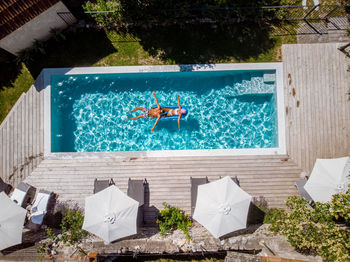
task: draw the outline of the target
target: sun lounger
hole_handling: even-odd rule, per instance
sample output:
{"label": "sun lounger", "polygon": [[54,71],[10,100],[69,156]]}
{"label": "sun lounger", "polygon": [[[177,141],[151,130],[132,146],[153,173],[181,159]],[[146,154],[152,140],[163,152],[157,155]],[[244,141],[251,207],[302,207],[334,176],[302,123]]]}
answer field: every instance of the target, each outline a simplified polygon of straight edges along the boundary
{"label": "sun lounger", "polygon": [[28,184],[23,182],[20,182],[14,190],[10,198],[16,203],[20,206],[25,208],[27,204],[29,204],[30,203],[32,198],[35,193],[35,188]]}
{"label": "sun lounger", "polygon": [[1,178],[0,176],[0,192],[6,192],[4,193],[8,195],[12,188],[12,186],[11,185],[4,182]]}
{"label": "sun lounger", "polygon": [[203,178],[194,178],[190,177],[191,185],[191,215],[193,215],[196,204],[198,190],[198,186],[204,184],[208,183],[209,181],[207,177]]}
{"label": "sun lounger", "polygon": [[101,180],[95,179],[94,182],[94,188],[93,192],[94,194],[99,192],[107,188],[111,185],[114,185],[115,184],[113,180],[114,179],[105,180]]}
{"label": "sun lounger", "polygon": [[295,183],[295,185],[299,193],[300,197],[302,197],[306,199],[308,201],[312,201],[312,198],[311,197],[304,188],[305,185],[307,181],[307,179],[303,178],[305,179],[300,180]]}
{"label": "sun lounger", "polygon": [[43,222],[43,221],[48,209],[48,205],[51,197],[53,193],[45,190],[39,190],[39,191],[36,197],[35,201],[30,210],[30,215],[29,220],[28,227],[35,230],[39,229]]}
{"label": "sun lounger", "polygon": [[143,209],[145,201],[145,188],[147,183],[147,179],[141,180],[133,180],[129,178],[128,183],[127,195],[135,200],[139,202],[139,208],[137,221],[138,225],[140,225],[144,224],[144,217],[143,215],[144,211]]}
{"label": "sun lounger", "polygon": [[135,200],[139,202],[139,206],[140,206],[144,205],[145,191],[145,184],[147,183],[146,179],[142,180],[133,180],[129,178],[128,182],[128,186],[127,195]]}
{"label": "sun lounger", "polygon": [[308,193],[304,188],[305,185],[307,181],[307,178],[303,178],[305,179],[300,180],[295,183],[295,185],[299,193],[300,197],[304,198],[308,202],[307,204],[308,208],[312,209],[313,208],[312,205],[314,202],[310,195]]}
{"label": "sun lounger", "polygon": [[[233,180],[239,187],[240,185],[240,183],[237,176],[233,177],[230,178]],[[220,179],[223,177],[219,176],[219,180]]]}

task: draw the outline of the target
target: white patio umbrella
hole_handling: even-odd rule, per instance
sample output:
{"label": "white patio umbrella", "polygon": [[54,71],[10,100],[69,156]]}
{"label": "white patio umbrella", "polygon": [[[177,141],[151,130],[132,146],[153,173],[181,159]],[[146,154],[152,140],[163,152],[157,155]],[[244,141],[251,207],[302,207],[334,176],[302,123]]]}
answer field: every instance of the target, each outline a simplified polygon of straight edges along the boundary
{"label": "white patio umbrella", "polygon": [[0,194],[0,250],[6,249],[6,248],[22,243],[22,234],[23,226],[27,211],[23,208],[19,206],[14,202],[2,191]]}
{"label": "white patio umbrella", "polygon": [[350,170],[350,157],[341,157],[343,158],[325,159],[317,159],[309,179],[308,180],[305,185],[304,188],[308,193],[314,201],[321,202],[326,202],[331,200],[332,195],[341,192],[346,192],[348,185],[350,181],[348,177]]}
{"label": "white patio umbrella", "polygon": [[137,216],[139,203],[122,192],[119,188],[113,185],[85,199],[85,216],[83,225],[83,229],[98,236],[103,239],[105,243],[109,243],[115,240],[128,236],[133,235],[137,233]]}
{"label": "white patio umbrella", "polygon": [[205,227],[214,237],[218,238],[234,231],[246,228],[248,212],[252,197],[238,186],[230,177],[227,176],[219,180],[207,184],[199,185],[198,190],[196,205],[193,216],[194,219]]}

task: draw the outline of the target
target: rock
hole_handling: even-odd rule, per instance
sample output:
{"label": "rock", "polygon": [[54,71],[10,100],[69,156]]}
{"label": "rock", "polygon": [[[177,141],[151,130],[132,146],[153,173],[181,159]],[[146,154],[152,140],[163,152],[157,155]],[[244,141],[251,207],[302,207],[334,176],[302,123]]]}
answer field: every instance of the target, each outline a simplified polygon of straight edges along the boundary
{"label": "rock", "polygon": [[230,238],[229,241],[230,244],[235,244],[237,241],[237,239],[235,238]]}
{"label": "rock", "polygon": [[178,241],[177,242],[176,244],[180,247],[184,246],[186,244],[186,240],[183,239]]}

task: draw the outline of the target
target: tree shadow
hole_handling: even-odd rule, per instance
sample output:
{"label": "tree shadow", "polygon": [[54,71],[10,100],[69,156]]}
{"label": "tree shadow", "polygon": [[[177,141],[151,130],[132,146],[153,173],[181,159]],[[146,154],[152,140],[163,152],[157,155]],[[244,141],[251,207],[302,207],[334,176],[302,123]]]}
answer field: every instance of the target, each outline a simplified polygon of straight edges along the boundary
{"label": "tree shadow", "polygon": [[[161,27],[154,28],[147,30],[135,30],[134,34],[141,39],[141,46],[153,56],[160,54],[160,58],[165,61],[170,60],[178,64],[195,63],[193,64],[204,63],[210,63],[233,58],[239,61],[242,61],[252,57],[256,57],[266,52],[274,46],[274,40],[270,39],[264,30],[256,30],[257,25],[253,24],[249,27],[244,27],[237,25],[231,28],[234,32],[230,32],[222,28],[212,28],[207,25],[189,25],[184,28],[176,25],[165,28]],[[246,34],[247,30],[251,32]]]}
{"label": "tree shadow", "polygon": [[16,62],[16,57],[13,55],[4,50],[4,49],[0,48],[0,73],[1,71],[0,78],[0,92],[6,85],[6,87],[10,87],[20,72],[22,68],[21,64]]}
{"label": "tree shadow", "polygon": [[[143,1],[129,0],[127,1],[122,1],[122,5],[124,24],[128,24],[128,32],[139,38],[142,46],[150,54],[154,56],[159,56],[162,60],[174,62],[177,64],[192,63],[205,63],[216,62],[233,58],[239,61],[243,61],[253,57],[257,57],[261,54],[266,52],[274,46],[275,40],[269,37],[269,33],[271,28],[266,19],[263,19],[262,10],[248,7],[262,5],[266,4],[259,3],[264,1],[236,1],[235,6],[247,6],[243,9],[225,10],[223,4],[218,3],[210,5],[209,1],[202,1],[189,4],[188,1],[166,1],[166,3],[157,1]],[[222,8],[222,10],[213,10],[202,7],[209,7]]]}
{"label": "tree shadow", "polygon": [[80,30],[66,31],[64,34],[64,39],[60,39],[58,40],[53,38],[43,43],[41,48],[35,46],[30,51],[30,59],[24,62],[34,78],[38,76],[42,69],[47,68],[72,67],[81,66],[91,66],[102,58],[117,51],[112,44],[103,30],[98,31],[98,30],[91,29],[89,30]]}

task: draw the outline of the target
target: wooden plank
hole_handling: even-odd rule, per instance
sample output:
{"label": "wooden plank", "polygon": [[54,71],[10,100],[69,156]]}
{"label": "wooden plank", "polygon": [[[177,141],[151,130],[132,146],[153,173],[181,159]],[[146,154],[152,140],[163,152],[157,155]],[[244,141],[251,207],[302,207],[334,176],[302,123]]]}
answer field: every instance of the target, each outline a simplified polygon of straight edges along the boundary
{"label": "wooden plank", "polygon": [[29,173],[28,167],[27,163],[29,154],[29,136],[30,132],[29,127],[29,96],[27,92],[25,99],[25,109],[24,128],[25,128],[23,136],[24,138],[24,146],[23,144],[24,149],[24,153],[23,170],[24,177],[28,177]]}
{"label": "wooden plank", "polygon": [[43,90],[41,90],[40,95],[40,122],[39,132],[40,140],[39,151],[42,155],[44,151],[44,94]]}
{"label": "wooden plank", "polygon": [[[314,144],[313,141],[313,132],[315,132],[314,128],[312,128],[312,124],[311,124],[314,119],[314,114],[315,114],[314,110],[315,106],[312,103],[312,98],[314,90],[311,88],[314,80],[313,78],[314,74],[309,74],[306,80],[305,78],[306,87],[304,91],[303,98],[304,107],[303,109],[305,116],[306,125],[305,132],[306,137],[305,142],[306,144],[304,153],[305,155],[305,164],[300,166],[306,166],[307,169],[309,162],[311,158],[311,150],[307,150],[308,146],[312,148]],[[312,66],[312,60],[308,59],[307,58],[307,63],[306,65],[308,68]],[[307,51],[311,52],[314,50],[313,49],[310,45]]]}
{"label": "wooden plank", "polygon": [[304,71],[303,65],[301,47],[300,49],[298,45],[297,48],[297,60],[298,58],[297,67],[297,75],[298,75],[297,79],[296,92],[295,99],[293,105],[295,109],[296,115],[296,124],[297,122],[296,129],[296,135],[294,138],[295,140],[299,140],[299,144],[300,143],[297,147],[296,154],[294,157],[297,161],[298,164],[301,165],[302,153],[303,140],[304,136],[301,132],[301,124],[303,120],[302,119],[299,107],[297,107],[297,104],[299,100],[299,96],[300,88],[304,84],[302,82],[305,70]]}
{"label": "wooden plank", "polygon": [[4,154],[4,148],[3,144],[4,146],[4,141],[3,132],[4,132],[2,128],[0,128],[0,142],[2,146],[0,148],[0,178],[4,179],[4,166],[5,162],[4,157],[5,159]]}
{"label": "wooden plank", "polygon": [[5,162],[4,167],[4,178],[8,184],[9,180],[9,153],[8,138],[9,130],[8,121],[4,122],[6,123],[3,122],[3,126],[1,128],[3,129],[4,133],[4,135],[5,141],[3,145],[4,149],[3,151],[4,153],[4,158]]}
{"label": "wooden plank", "polygon": [[[299,159],[300,166],[305,166],[306,158],[306,147],[308,146],[307,141],[307,134],[306,136],[308,122],[306,121],[307,117],[306,107],[307,107],[305,99],[306,95],[305,96],[306,91],[309,87],[304,80],[308,78],[310,73],[308,70],[304,70],[304,68],[300,67],[301,75],[299,79],[299,85],[297,88],[297,92],[296,99],[297,97],[296,106],[299,113],[298,115],[300,126],[299,132],[300,136],[300,144]],[[300,53],[300,59],[301,65],[307,66],[307,61],[305,61],[304,51],[307,51],[307,46],[302,46],[303,48],[299,47]]]}
{"label": "wooden plank", "polygon": [[22,126],[21,133],[21,156],[20,171],[21,177],[25,178],[24,166],[26,155],[25,151],[26,139],[26,131],[27,133],[26,126],[26,118],[25,120],[26,114],[26,100],[25,97],[22,101],[21,112],[21,128]]}
{"label": "wooden plank", "polygon": [[18,184],[19,179],[18,160],[18,148],[19,146],[18,127],[19,129],[18,124],[19,113],[18,106],[16,111],[15,109],[13,116],[12,115],[14,124],[12,132],[13,132],[13,139],[14,137],[13,144],[13,172],[15,184]]}
{"label": "wooden plank", "polygon": [[15,139],[13,134],[14,122],[13,114],[11,114],[8,121],[8,141],[7,146],[9,147],[8,152],[9,155],[8,160],[8,171],[9,181],[11,181],[11,183],[15,182],[15,180],[13,174],[14,160],[13,162],[14,151],[13,153],[14,145],[14,139]]}
{"label": "wooden plank", "polygon": [[318,97],[322,102],[322,107],[321,105],[322,110],[317,110],[322,118],[323,122],[322,135],[322,139],[320,142],[319,146],[322,150],[321,157],[326,158],[331,155],[329,149],[331,146],[328,134],[332,126],[330,126],[332,120],[330,116],[331,112],[328,103],[329,96],[331,95],[330,89],[334,83],[330,83],[330,75],[333,73],[331,68],[330,63],[327,63],[331,57],[330,51],[328,46],[323,46],[323,50],[324,55],[321,59],[322,63],[324,60],[324,69],[321,75],[323,80],[320,84],[321,89],[324,93]]}
{"label": "wooden plank", "polygon": [[[308,145],[306,145],[312,149],[304,153],[307,155],[307,160],[304,165],[307,170],[308,170],[310,160],[312,159],[313,152],[315,149],[315,145],[317,144],[317,140],[316,135],[317,129],[313,128],[313,123],[317,117],[317,112],[314,110],[318,108],[315,103],[318,103],[318,100],[314,98],[317,96],[318,89],[314,90],[313,85],[318,79],[310,69],[307,79],[304,79],[307,84],[306,89],[307,89],[306,98],[308,104],[303,113],[309,116],[305,118],[308,124],[306,129],[308,133],[304,135],[308,136]],[[311,53],[312,51],[311,57],[315,57],[318,55],[318,51],[311,47]],[[314,63],[314,59],[309,60],[308,69]],[[305,59],[308,60],[310,59]]]}
{"label": "wooden plank", "polygon": [[37,157],[36,159],[37,151],[37,146],[38,142],[37,137],[37,129],[38,125],[37,114],[38,109],[37,92],[35,86],[33,85],[31,89],[32,89],[33,95],[33,99],[32,110],[33,118],[32,122],[33,122],[32,128],[33,132],[33,137],[32,135],[33,143],[32,145],[33,149],[33,155],[32,153],[33,161],[32,159],[33,171],[37,165]]}
{"label": "wooden plank", "polygon": [[329,105],[327,106],[329,114],[330,114],[330,118],[329,139],[329,152],[331,156],[335,156],[337,149],[335,148],[338,138],[337,139],[338,132],[336,129],[337,124],[336,123],[338,122],[337,118],[337,114],[334,110],[337,106],[336,100],[338,85],[339,84],[338,77],[338,71],[336,67],[336,63],[332,63],[328,65],[330,68],[331,74],[330,72],[329,79],[330,77],[329,86]]}
{"label": "wooden plank", "polygon": [[27,111],[28,109],[28,144],[27,161],[28,175],[32,172],[33,168],[33,165],[31,159],[33,156],[33,111],[33,85],[29,90],[27,94],[28,98]]}

